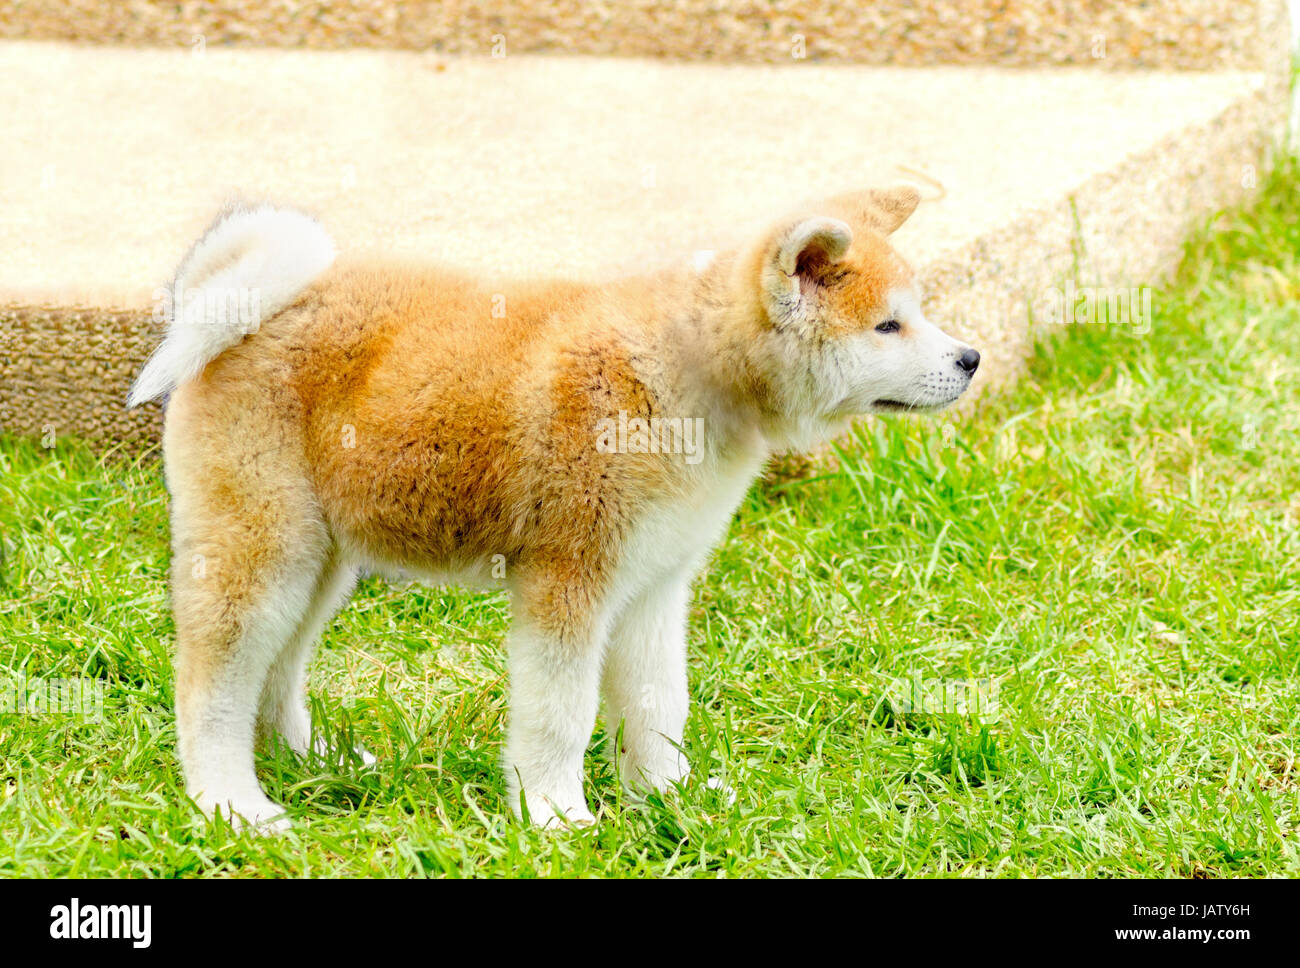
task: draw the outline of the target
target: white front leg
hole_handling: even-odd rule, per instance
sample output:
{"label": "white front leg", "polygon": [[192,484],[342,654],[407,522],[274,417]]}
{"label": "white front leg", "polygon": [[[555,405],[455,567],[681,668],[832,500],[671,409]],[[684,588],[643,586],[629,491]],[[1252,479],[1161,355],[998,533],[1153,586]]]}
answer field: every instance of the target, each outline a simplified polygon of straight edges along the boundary
{"label": "white front leg", "polygon": [[511,808],[518,814],[521,788],[531,821],[545,826],[562,822],[585,824],[594,821],[583,792],[584,755],[592,734],[598,706],[601,651],[597,642],[577,644],[558,640],[519,621],[510,634],[509,653],[510,675],[510,714],[505,757],[505,769]]}
{"label": "white front leg", "polygon": [[630,788],[647,786],[661,791],[689,774],[689,762],[679,750],[687,714],[686,623],[691,573],[680,573],[648,589],[632,600],[614,625],[607,650],[603,682],[607,711],[607,724],[611,745],[622,731],[618,753],[624,784]]}

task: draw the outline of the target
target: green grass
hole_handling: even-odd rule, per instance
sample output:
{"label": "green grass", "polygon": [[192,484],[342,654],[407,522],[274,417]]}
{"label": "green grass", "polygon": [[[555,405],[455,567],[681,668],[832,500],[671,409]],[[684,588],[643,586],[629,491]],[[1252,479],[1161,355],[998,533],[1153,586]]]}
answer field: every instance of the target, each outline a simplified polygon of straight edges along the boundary
{"label": "green grass", "polygon": [[[720,774],[739,794],[733,806],[698,784],[642,804],[625,803],[595,741],[589,760],[592,799],[605,815],[595,830],[539,832],[508,819],[498,762],[505,707],[502,598],[369,581],[328,630],[312,671],[313,714],[344,749],[353,735],[381,757],[374,771],[337,762],[261,759],[264,784],[300,818],[293,833],[266,840],[197,821],[183,800],[174,753],[166,580],[166,496],[156,459],[99,458],[79,444],[0,441],[0,667],[10,675],[98,677],[106,682],[106,714],[98,724],[61,716],[0,716],[0,873],[8,875],[706,875],[1221,876],[1300,875],[1300,778],[1294,754],[1300,727],[1300,251],[1300,167],[1285,160],[1250,210],[1223,215],[1191,242],[1179,278],[1154,294],[1155,321],[1149,335],[1097,324],[1047,335],[1018,387],[962,419],[879,421],[861,426],[833,472],[753,489],[696,592],[690,633],[693,705],[686,744],[699,774]],[[919,679],[927,689],[980,679],[997,702],[980,716],[907,707],[897,683]]]}

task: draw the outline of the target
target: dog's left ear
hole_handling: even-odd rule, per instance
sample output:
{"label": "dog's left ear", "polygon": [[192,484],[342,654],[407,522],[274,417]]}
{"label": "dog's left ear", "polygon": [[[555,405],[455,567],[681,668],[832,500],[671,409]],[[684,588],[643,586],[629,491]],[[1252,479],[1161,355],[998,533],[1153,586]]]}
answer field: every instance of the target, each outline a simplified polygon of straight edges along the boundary
{"label": "dog's left ear", "polygon": [[919,204],[921,196],[917,189],[909,185],[898,186],[848,193],[831,199],[827,207],[832,211],[843,214],[851,221],[863,221],[885,235],[892,234],[910,217]]}
{"label": "dog's left ear", "polygon": [[867,194],[872,205],[878,213],[877,222],[885,234],[891,234],[896,230],[911,216],[918,206],[921,198],[919,191],[910,185],[905,185],[890,188],[870,190]]}

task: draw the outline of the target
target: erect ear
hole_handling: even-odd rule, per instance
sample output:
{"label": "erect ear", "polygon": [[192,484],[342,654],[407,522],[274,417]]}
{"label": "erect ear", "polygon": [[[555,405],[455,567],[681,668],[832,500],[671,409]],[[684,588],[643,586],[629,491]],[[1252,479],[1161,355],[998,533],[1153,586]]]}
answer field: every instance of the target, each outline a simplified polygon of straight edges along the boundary
{"label": "erect ear", "polygon": [[779,268],[788,276],[810,272],[840,260],[848,250],[852,240],[852,231],[844,221],[827,217],[812,217],[800,221],[786,232],[779,243],[776,260]]}
{"label": "erect ear", "polygon": [[844,213],[852,219],[859,219],[887,236],[899,228],[916,209],[920,201],[920,192],[908,184],[893,187],[854,192],[838,196],[827,203],[830,210]]}
{"label": "erect ear", "polygon": [[899,228],[911,215],[920,203],[920,192],[909,184],[885,189],[876,189],[869,191],[868,195],[873,206],[879,213],[879,222],[885,234],[890,234]]}

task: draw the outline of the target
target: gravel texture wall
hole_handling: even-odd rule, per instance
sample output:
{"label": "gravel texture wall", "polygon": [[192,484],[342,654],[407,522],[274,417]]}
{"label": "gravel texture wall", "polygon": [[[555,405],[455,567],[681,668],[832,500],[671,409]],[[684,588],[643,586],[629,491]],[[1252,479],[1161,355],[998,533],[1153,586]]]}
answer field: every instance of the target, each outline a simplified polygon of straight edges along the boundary
{"label": "gravel texture wall", "polygon": [[1116,69],[1253,69],[1273,60],[1273,48],[1287,36],[1284,0],[1179,0],[1170,3],[1115,0],[503,0],[485,3],[480,0],[338,0],[326,2],[228,0],[165,2],[161,0],[9,0],[0,5],[0,37],[162,45],[232,44],[326,48],[383,47],[475,54],[509,51],[665,57],[708,60],[782,62],[793,57],[881,65],[994,64],[1013,66],[1071,64]]}

